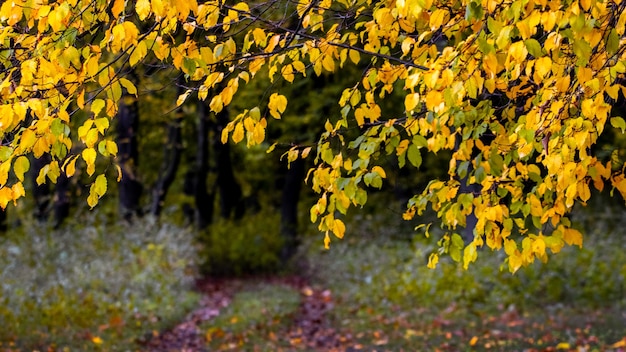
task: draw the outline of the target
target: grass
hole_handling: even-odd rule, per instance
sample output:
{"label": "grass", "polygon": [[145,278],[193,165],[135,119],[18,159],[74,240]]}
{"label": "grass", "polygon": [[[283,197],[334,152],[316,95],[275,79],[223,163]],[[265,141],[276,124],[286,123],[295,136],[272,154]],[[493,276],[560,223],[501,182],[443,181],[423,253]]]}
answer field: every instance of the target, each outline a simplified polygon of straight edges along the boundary
{"label": "grass", "polygon": [[252,282],[244,284],[240,291],[234,296],[230,305],[214,320],[203,324],[200,328],[206,330],[208,349],[215,350],[239,349],[245,346],[252,346],[270,348],[284,347],[288,346],[279,336],[287,333],[296,315],[301,301],[300,292],[296,289],[284,284]]}
{"label": "grass", "polygon": [[124,351],[138,345],[146,334],[159,330],[180,319],[198,301],[191,289],[195,276],[196,251],[191,233],[173,226],[152,224],[148,221],[137,222],[131,226],[108,226],[94,215],[86,215],[59,230],[52,231],[49,227],[33,222],[28,222],[4,235],[0,240],[0,347],[26,351],[49,348],[81,351],[88,350]]}

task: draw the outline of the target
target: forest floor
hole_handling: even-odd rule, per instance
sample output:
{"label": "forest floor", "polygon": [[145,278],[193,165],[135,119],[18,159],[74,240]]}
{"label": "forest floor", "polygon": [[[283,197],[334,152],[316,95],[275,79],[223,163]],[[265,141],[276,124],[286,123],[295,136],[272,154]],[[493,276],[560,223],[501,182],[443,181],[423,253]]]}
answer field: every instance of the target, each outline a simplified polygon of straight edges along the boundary
{"label": "forest floor", "polygon": [[[593,309],[562,306],[523,312],[513,307],[499,307],[485,311],[470,311],[454,304],[435,314],[427,308],[415,308],[410,311],[391,311],[381,315],[365,308],[365,314],[372,314],[359,324],[336,320],[342,316],[347,320],[345,308],[356,316],[351,317],[358,320],[363,312],[356,312],[354,307],[337,307],[341,300],[330,289],[310,284],[310,280],[300,276],[268,276],[244,279],[206,279],[198,283],[197,289],[203,294],[200,306],[193,310],[183,321],[164,332],[153,332],[153,338],[145,344],[145,351],[169,352],[174,351],[347,351],[410,351],[414,350],[445,351],[608,351],[626,352],[626,311],[617,312],[606,309]],[[271,294],[272,287],[297,293],[299,300],[297,307],[283,307],[276,311],[262,294]],[[261,304],[245,306],[246,311],[233,311],[231,305],[247,302],[236,302],[239,294],[253,293],[245,299],[259,299]],[[247,316],[254,316],[255,321],[246,321]]]}

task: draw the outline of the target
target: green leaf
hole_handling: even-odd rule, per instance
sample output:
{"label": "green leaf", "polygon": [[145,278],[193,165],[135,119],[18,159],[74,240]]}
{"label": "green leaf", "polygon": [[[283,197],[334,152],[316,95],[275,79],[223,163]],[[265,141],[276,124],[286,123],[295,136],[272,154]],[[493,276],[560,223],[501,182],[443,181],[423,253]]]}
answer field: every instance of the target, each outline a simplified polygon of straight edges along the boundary
{"label": "green leaf", "polygon": [[4,162],[10,158],[13,152],[13,148],[6,146],[0,146],[0,161]]}
{"label": "green leaf", "polygon": [[613,28],[609,33],[608,37],[606,41],[606,49],[608,56],[612,56],[618,51],[619,47],[619,38],[615,28]]}
{"label": "green leaf", "polygon": [[612,117],[610,120],[611,125],[615,128],[616,128],[620,129],[623,134],[626,128],[626,121],[621,117]]}
{"label": "green leaf", "polygon": [[53,135],[58,136],[64,135],[65,131],[65,125],[61,119],[55,118],[52,122],[50,126],[51,131]]}
{"label": "green leaf", "polygon": [[466,11],[465,16],[466,20],[473,20],[471,19],[481,20],[483,16],[483,9],[481,4],[477,2],[472,2],[466,7]]}
{"label": "green leaf", "polygon": [[410,144],[407,151],[407,156],[409,161],[414,167],[419,168],[421,164],[422,160],[421,154],[419,150],[415,144]]}
{"label": "green leaf", "polygon": [[589,61],[591,55],[592,49],[589,43],[584,40],[580,38],[573,41],[573,50],[578,59],[577,64],[579,66],[586,66]]}
{"label": "green leaf", "polygon": [[540,43],[536,40],[531,38],[532,39],[527,39],[524,43],[528,51],[533,57],[538,58],[544,56],[542,48]]}

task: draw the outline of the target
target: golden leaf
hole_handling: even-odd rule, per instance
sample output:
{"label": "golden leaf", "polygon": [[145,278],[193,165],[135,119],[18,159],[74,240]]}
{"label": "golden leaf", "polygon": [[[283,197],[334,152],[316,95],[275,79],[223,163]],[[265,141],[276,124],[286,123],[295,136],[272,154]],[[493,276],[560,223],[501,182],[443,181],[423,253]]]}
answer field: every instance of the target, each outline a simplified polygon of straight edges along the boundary
{"label": "golden leaf", "polygon": [[81,155],[88,167],[87,172],[90,177],[95,171],[95,162],[97,153],[96,153],[95,149],[90,147],[82,151]]}
{"label": "golden leaf", "polygon": [[111,8],[111,12],[114,18],[118,19],[123,10],[124,11],[125,0],[114,0],[113,6]]}
{"label": "golden leaf", "polygon": [[232,137],[233,138],[233,142],[238,143],[243,140],[244,135],[244,131],[243,124],[241,123],[237,123],[234,130]]}

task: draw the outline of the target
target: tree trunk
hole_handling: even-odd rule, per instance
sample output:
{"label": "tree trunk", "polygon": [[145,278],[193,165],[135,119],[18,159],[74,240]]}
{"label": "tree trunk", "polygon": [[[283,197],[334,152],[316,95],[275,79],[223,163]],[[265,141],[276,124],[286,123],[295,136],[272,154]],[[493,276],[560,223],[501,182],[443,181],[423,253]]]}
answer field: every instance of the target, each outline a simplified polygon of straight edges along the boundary
{"label": "tree trunk", "polygon": [[300,197],[301,187],[304,181],[305,173],[305,160],[299,158],[292,162],[286,174],[282,191],[281,208],[281,213],[280,234],[284,241],[281,253],[281,260],[286,261],[294,255],[298,245],[297,227],[298,225],[298,202]]}
{"label": "tree trunk", "polygon": [[49,185],[45,183],[38,185],[36,180],[42,168],[49,164],[51,161],[51,156],[48,154],[44,154],[39,158],[34,159],[31,164],[30,174],[33,186],[33,195],[35,203],[35,210],[34,214],[36,219],[41,222],[44,222],[48,220],[51,193]]}
{"label": "tree trunk", "polygon": [[[124,219],[129,220],[134,216],[141,216],[142,214],[140,203],[140,198],[143,191],[143,185],[137,180],[137,172],[139,161],[139,155],[137,137],[137,133],[139,125],[139,111],[137,98],[129,94],[125,94],[120,102],[118,116],[117,134],[118,154],[119,165],[122,172],[122,178],[119,183],[119,196],[120,212]],[[135,77],[133,72],[129,77]],[[136,77],[133,81],[137,81]]]}
{"label": "tree trunk", "polygon": [[153,191],[152,203],[150,209],[151,214],[158,217],[161,213],[168,190],[174,180],[179,167],[182,151],[182,121],[184,117],[182,109],[176,110],[174,121],[169,122],[167,138],[164,148],[164,159],[160,173],[160,177],[157,181]]}
{"label": "tree trunk", "polygon": [[198,109],[197,142],[196,161],[193,179],[193,193],[195,204],[195,221],[197,228],[201,230],[206,228],[212,223],[214,197],[213,192],[209,193],[207,187],[207,180],[209,169],[209,134],[210,130],[209,115],[209,109],[205,102],[199,102]]}
{"label": "tree trunk", "polygon": [[2,233],[6,232],[8,228],[7,223],[7,209],[1,209],[0,207],[0,232]]}
{"label": "tree trunk", "polygon": [[69,216],[70,205],[69,188],[69,180],[63,171],[59,177],[58,177],[55,189],[55,194],[53,206],[54,208],[54,228],[59,228],[62,224],[65,219]]}
{"label": "tree trunk", "polygon": [[228,109],[225,109],[216,115],[217,123],[215,126],[214,141],[215,151],[217,159],[217,185],[220,197],[220,213],[222,218],[231,218],[233,215],[235,219],[239,219],[244,216],[245,209],[242,197],[242,190],[234,175],[232,161],[230,153],[230,145],[227,143],[221,143],[221,135],[222,129],[226,126],[229,121]]}

